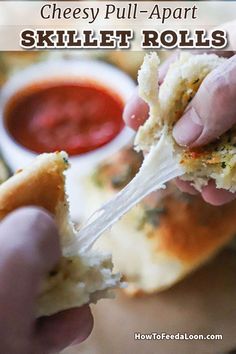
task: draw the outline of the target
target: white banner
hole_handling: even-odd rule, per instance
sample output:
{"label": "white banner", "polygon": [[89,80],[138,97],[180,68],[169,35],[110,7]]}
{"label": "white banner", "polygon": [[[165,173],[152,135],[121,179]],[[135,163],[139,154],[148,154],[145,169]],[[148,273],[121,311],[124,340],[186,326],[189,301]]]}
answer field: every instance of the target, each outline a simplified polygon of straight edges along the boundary
{"label": "white banner", "polygon": [[27,1],[16,1],[4,2],[0,1],[0,50],[4,51],[23,50],[65,49],[69,48],[83,49],[142,50],[182,48],[193,49],[191,48],[236,49],[236,25],[232,23],[225,26],[225,23],[236,21],[236,1],[226,2],[222,1],[196,2],[189,1],[167,2],[145,1],[130,2],[122,1],[117,2],[113,1],[49,2]]}

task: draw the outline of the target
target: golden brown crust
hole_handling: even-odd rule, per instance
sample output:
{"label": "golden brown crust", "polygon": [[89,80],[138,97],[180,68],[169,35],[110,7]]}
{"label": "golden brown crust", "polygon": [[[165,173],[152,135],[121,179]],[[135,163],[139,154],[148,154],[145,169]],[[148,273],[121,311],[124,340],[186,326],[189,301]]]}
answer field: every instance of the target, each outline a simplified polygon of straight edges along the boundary
{"label": "golden brown crust", "polygon": [[35,205],[44,208],[54,215],[59,202],[65,202],[64,179],[63,171],[68,167],[66,162],[58,152],[57,158],[45,159],[42,164],[38,159],[38,168],[34,164],[35,170],[29,168],[19,171],[7,181],[0,186],[0,220],[13,210],[20,207],[31,205]]}
{"label": "golden brown crust", "polygon": [[174,257],[176,257],[184,262],[192,264],[201,262],[213,254],[234,236],[236,229],[236,200],[226,205],[215,207],[208,204],[203,201],[200,196],[187,197],[187,201],[180,197],[168,196],[164,202],[167,212],[161,216],[160,226],[156,232],[153,232],[153,237],[158,237],[158,251],[166,252]]}

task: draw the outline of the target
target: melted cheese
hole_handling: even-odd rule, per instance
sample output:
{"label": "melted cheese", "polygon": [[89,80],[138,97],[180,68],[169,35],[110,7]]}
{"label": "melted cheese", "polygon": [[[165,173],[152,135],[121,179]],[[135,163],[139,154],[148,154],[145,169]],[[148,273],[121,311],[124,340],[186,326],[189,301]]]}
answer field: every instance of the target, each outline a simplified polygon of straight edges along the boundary
{"label": "melted cheese", "polygon": [[177,177],[182,175],[184,171],[175,155],[172,146],[169,142],[169,139],[166,131],[164,130],[160,139],[156,145],[154,145],[146,157],[139,171],[132,181],[110,201],[97,211],[93,215],[79,232],[77,236],[78,238],[79,248],[85,251],[91,247],[101,234],[108,229],[143,198],[152,192],[159,189],[165,188],[165,183]]}

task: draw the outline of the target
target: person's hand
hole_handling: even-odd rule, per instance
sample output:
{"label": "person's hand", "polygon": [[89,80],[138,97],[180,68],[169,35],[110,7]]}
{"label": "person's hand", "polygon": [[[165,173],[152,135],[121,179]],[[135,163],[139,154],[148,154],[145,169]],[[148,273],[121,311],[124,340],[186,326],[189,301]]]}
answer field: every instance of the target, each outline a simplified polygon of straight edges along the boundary
{"label": "person's hand", "polygon": [[42,279],[54,268],[58,261],[60,256],[59,235],[55,224],[51,216],[43,210],[32,207],[19,209],[8,216],[0,223],[0,341],[0,352],[10,354],[42,354],[55,353],[63,349],[73,343],[80,343],[88,337],[93,327],[93,319],[88,305],[82,307],[64,311],[48,317],[43,317],[36,320],[35,315],[36,302],[39,290]]}
{"label": "person's hand", "polygon": [[[236,55],[225,52],[224,56],[234,55],[206,77],[195,96],[183,115],[173,128],[173,135],[177,143],[182,146],[195,147],[202,146],[216,139],[222,134],[232,127],[236,122]],[[140,125],[143,124],[148,117],[148,105],[138,97],[136,92],[124,109],[124,121],[132,128],[137,130]],[[234,199],[236,195],[228,191],[216,188],[214,182],[211,180],[208,186],[204,187],[201,194],[204,200],[214,205],[220,205],[228,202]],[[195,194],[199,193],[188,183],[179,179],[175,182],[182,191]],[[160,75],[160,85],[164,78],[170,63],[176,60],[176,55],[170,58],[161,68]]]}

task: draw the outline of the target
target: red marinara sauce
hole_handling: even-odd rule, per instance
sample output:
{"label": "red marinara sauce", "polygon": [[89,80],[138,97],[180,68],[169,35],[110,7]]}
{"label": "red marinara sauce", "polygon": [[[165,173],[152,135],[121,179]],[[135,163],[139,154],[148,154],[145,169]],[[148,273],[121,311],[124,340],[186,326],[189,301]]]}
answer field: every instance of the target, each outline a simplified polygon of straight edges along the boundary
{"label": "red marinara sauce", "polygon": [[11,99],[6,108],[5,113],[5,123],[9,132],[16,141],[28,149],[37,153],[50,152],[60,150],[64,150],[70,155],[79,155],[93,150],[104,145],[112,140],[122,129],[124,125],[122,118],[122,113],[124,104],[120,98],[112,92],[103,87],[91,82],[83,84],[73,83],[64,83],[50,84],[44,83],[32,86],[19,92]]}

